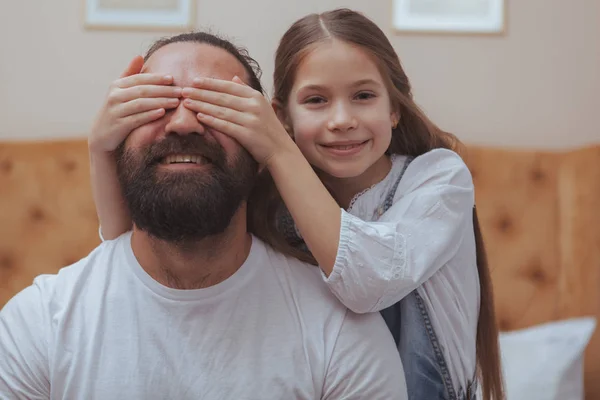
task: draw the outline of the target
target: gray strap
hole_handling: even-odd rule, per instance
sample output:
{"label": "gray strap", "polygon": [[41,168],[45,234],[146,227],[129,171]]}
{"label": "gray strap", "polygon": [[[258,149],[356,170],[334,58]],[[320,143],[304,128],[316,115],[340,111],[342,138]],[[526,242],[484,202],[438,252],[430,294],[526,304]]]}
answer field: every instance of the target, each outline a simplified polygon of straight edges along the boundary
{"label": "gray strap", "polygon": [[393,202],[397,188],[408,166],[412,161],[415,158],[409,155],[405,161],[402,171],[396,181],[390,189],[385,199],[383,204],[380,208],[379,216],[384,213],[393,205]]}

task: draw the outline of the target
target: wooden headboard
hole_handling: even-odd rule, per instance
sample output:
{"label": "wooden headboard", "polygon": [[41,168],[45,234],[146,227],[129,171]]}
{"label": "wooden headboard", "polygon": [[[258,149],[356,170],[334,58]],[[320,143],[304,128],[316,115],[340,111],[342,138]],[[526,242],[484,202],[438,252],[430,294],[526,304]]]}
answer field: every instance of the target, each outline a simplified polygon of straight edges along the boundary
{"label": "wooden headboard", "polygon": [[[465,158],[473,173],[476,189],[476,202],[488,250],[495,290],[498,321],[502,330],[518,329],[547,321],[585,315],[600,316],[600,146],[566,152],[545,152],[469,147]],[[30,284],[35,275],[54,271],[81,258],[99,244],[97,220],[90,190],[87,146],[85,139],[59,142],[0,143],[0,307],[18,291]],[[586,399],[600,399],[600,328],[594,336],[586,354]]]}
{"label": "wooden headboard", "polygon": [[57,142],[0,143],[0,308],[4,305],[14,294],[32,283],[33,278],[42,273],[51,273],[82,258],[100,243],[98,232],[98,222],[91,194],[87,142],[82,140]]}
{"label": "wooden headboard", "polygon": [[[600,146],[596,146],[562,153],[558,153],[470,147],[464,157],[472,172],[476,189],[476,204],[488,253],[494,286],[497,318],[502,331],[523,328],[544,322],[579,316],[592,316],[600,318]],[[586,352],[585,377],[586,399],[600,400],[600,327],[595,333]]]}

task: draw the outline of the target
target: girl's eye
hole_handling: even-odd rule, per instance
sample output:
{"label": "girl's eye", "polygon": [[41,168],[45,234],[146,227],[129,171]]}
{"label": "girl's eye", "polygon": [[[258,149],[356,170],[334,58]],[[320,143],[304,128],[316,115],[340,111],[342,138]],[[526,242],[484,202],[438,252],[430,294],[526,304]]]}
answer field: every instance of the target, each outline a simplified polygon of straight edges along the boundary
{"label": "girl's eye", "polygon": [[304,101],[306,102],[304,103],[311,104],[319,104],[325,102],[325,99],[321,98],[323,97],[312,96],[314,97],[310,97]]}
{"label": "girl's eye", "polygon": [[359,100],[365,100],[370,99],[375,97],[375,94],[374,94],[370,92],[361,92],[357,94],[356,97]]}

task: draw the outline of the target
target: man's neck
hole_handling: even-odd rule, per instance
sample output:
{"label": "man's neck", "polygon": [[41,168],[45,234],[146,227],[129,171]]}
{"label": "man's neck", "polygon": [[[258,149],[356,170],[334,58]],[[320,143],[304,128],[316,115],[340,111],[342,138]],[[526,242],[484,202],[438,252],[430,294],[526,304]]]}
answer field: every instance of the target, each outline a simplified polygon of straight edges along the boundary
{"label": "man's neck", "polygon": [[245,222],[246,212],[238,212],[233,218],[228,229],[222,234],[187,243],[177,244],[159,240],[134,227],[131,244],[134,254],[143,269],[155,280],[165,286],[176,289],[198,289],[213,286],[227,279],[239,269],[248,256],[252,242],[251,237],[247,232]]}

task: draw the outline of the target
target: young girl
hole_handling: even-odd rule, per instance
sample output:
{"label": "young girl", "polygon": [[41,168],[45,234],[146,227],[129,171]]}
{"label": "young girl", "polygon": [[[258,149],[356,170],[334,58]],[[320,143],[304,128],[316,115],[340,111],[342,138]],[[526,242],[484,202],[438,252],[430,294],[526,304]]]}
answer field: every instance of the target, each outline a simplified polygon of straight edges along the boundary
{"label": "young girl", "polygon": [[[452,150],[458,145],[455,137],[438,129],[413,103],[409,82],[394,50],[384,33],[371,21],[359,13],[343,9],[308,16],[294,23],[282,38],[276,54],[273,108],[262,95],[236,77],[232,82],[205,78],[197,79],[194,87],[181,90],[183,105],[196,113],[202,123],[238,140],[271,175],[289,213],[280,214],[276,194],[257,190],[248,207],[250,226],[271,243],[277,243],[276,234],[287,227],[289,241],[276,246],[284,250],[293,242],[305,245],[322,270],[326,284],[345,306],[358,313],[381,312],[394,336],[404,365],[410,399],[474,399],[478,375],[484,399],[503,399],[503,391],[491,283],[475,209],[472,178],[461,158]],[[101,165],[92,163],[93,185],[104,237],[113,238],[130,227],[126,212],[116,200],[119,188],[109,161]],[[114,149],[116,141],[123,140],[124,132],[115,133],[109,118],[101,115],[90,139],[91,156]],[[137,74],[141,67],[134,61],[125,75]],[[268,190],[268,183],[258,188]]]}

